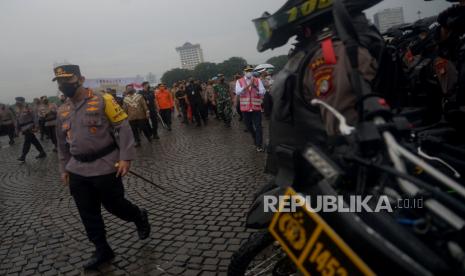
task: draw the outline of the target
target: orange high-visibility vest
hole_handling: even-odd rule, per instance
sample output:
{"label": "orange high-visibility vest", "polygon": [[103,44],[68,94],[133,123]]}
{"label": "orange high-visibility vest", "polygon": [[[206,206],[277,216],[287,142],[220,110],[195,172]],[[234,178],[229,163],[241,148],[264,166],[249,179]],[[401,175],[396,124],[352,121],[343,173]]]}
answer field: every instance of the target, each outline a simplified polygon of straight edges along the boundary
{"label": "orange high-visibility vest", "polygon": [[[253,86],[248,89],[244,90],[242,94],[240,96],[240,110],[243,112],[261,111],[262,98],[259,94],[259,80],[254,77],[252,78]],[[239,78],[239,83],[242,88],[246,87],[247,85],[245,78],[241,78],[240,80]]]}

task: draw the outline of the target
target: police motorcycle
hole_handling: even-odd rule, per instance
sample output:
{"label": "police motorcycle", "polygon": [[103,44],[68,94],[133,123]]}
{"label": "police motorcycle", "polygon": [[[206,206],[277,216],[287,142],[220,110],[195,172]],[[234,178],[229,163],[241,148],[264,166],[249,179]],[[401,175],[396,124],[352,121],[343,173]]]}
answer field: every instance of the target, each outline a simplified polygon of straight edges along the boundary
{"label": "police motorcycle", "polygon": [[[416,127],[412,132],[412,141],[417,149],[419,155],[438,164],[438,168],[446,172],[452,171],[452,176],[462,181],[465,174],[465,164],[462,160],[465,153],[464,140],[465,140],[464,129],[461,123],[463,121],[465,112],[458,108],[457,102],[462,102],[460,94],[461,89],[459,84],[450,87],[449,91],[444,92],[438,79],[438,71],[444,70],[443,64],[451,63],[460,64],[460,58],[454,58],[454,54],[448,54],[450,47],[454,50],[463,47],[463,41],[458,40],[456,34],[446,43],[440,40],[441,30],[439,22],[448,20],[448,24],[457,24],[465,20],[465,12],[461,15],[456,13],[457,7],[453,7],[436,16],[422,19],[410,24],[405,24],[391,29],[383,35],[388,38],[388,48],[393,57],[392,61],[398,63],[392,68],[397,68],[397,72],[388,72],[392,76],[402,76],[393,78],[390,89],[398,93],[391,93],[388,100],[396,113],[401,113]],[[453,83],[455,77],[453,73],[445,77]],[[402,68],[403,76],[397,73]]]}
{"label": "police motorcycle", "polygon": [[[288,64],[276,78],[273,96],[276,106],[271,124],[272,164],[270,170],[275,170],[274,181],[259,191],[247,217],[247,226],[256,230],[232,257],[227,275],[461,275],[465,273],[465,245],[464,241],[465,211],[465,188],[450,176],[432,166],[427,158],[420,158],[412,144],[412,133],[416,133],[404,116],[396,116],[381,95],[373,93],[371,86],[359,76],[356,56],[350,56],[361,43],[358,26],[354,27],[350,13],[354,6],[362,10],[380,1],[344,1],[334,0],[326,9],[314,13],[320,16],[332,13],[337,34],[346,47],[352,67],[349,73],[352,86],[358,95],[359,122],[354,126],[347,125],[345,117],[322,100],[312,99],[305,108],[317,112],[307,113],[301,105],[305,102],[298,85],[301,80],[299,72],[308,61],[305,57],[295,64]],[[264,212],[265,197],[278,195],[343,196],[343,206],[349,205],[353,195],[386,197],[393,203],[405,200],[421,200],[423,208],[400,208],[392,211],[368,212],[313,212],[303,205],[292,212]],[[273,28],[274,37],[270,38],[270,23],[278,24],[280,14],[293,15],[289,11],[296,7],[300,9],[312,1],[289,1],[274,15],[267,14],[256,22],[262,35],[269,38],[262,44],[262,48],[275,47],[286,43],[285,35]],[[340,136],[331,143],[324,137],[323,130],[317,122],[319,114],[315,107],[322,107],[330,112],[338,119]],[[306,124],[309,133],[301,133],[306,130],[300,127]],[[320,1],[321,6],[329,1]]]}

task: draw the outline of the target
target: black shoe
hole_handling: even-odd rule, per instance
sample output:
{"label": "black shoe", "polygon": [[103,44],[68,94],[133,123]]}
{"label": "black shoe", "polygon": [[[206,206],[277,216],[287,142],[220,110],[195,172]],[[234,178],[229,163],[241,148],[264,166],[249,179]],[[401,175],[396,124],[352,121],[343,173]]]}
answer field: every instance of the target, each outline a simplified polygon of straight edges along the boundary
{"label": "black shoe", "polygon": [[36,159],[39,159],[46,158],[46,156],[47,156],[45,152],[41,152],[37,157],[36,155]]}
{"label": "black shoe", "polygon": [[9,143],[9,145],[11,145],[15,144],[15,141],[14,140],[10,140]]}
{"label": "black shoe", "polygon": [[24,163],[25,162],[25,158],[26,157],[22,156],[17,159],[17,160]]}
{"label": "black shoe", "polygon": [[158,134],[154,134],[153,137],[153,139],[159,140],[160,138]]}
{"label": "black shoe", "polygon": [[141,147],[141,143],[140,142],[136,142],[134,146],[137,147],[135,148]]}
{"label": "black shoe", "polygon": [[57,148],[55,147],[53,150],[53,152],[57,153],[55,152],[57,152]]}
{"label": "black shoe", "polygon": [[227,128],[231,128],[231,123],[225,123],[225,127]]}
{"label": "black shoe", "polygon": [[168,131],[172,131],[172,128],[170,127],[168,127]]}
{"label": "black shoe", "polygon": [[196,127],[201,127],[201,125],[202,124],[198,123],[197,122]]}
{"label": "black shoe", "polygon": [[141,209],[140,214],[141,212],[141,220],[137,225],[136,223],[138,235],[140,240],[144,240],[148,238],[150,234],[151,228],[151,227],[148,220],[148,214],[146,210],[145,209]]}
{"label": "black shoe", "polygon": [[265,151],[263,147],[260,146],[256,148],[256,151],[259,152],[264,152]]}
{"label": "black shoe", "polygon": [[100,266],[106,263],[111,261],[115,257],[114,252],[110,249],[106,249],[106,250],[99,252],[94,252],[89,261],[84,264],[83,267],[86,270],[95,270]]}

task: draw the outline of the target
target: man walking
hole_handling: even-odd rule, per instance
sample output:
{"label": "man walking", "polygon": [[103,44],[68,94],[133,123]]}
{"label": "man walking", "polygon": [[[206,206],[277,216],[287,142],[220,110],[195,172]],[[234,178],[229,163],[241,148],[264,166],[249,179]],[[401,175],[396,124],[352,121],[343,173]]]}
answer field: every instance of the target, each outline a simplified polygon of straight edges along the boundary
{"label": "man walking", "polygon": [[262,82],[259,78],[256,78],[252,76],[253,67],[247,66],[244,70],[244,77],[240,78],[236,83],[236,94],[239,95],[240,107],[241,113],[242,111],[244,121],[249,132],[254,140],[257,152],[264,152],[263,146],[262,113],[262,106],[261,108],[262,101],[262,97],[266,92]]}
{"label": "man walking", "polygon": [[188,117],[187,113],[188,105],[188,101],[186,93],[184,84],[181,84],[178,89],[175,95],[176,100],[179,107],[179,112],[182,113],[183,122],[184,124],[188,124]]}
{"label": "man walking", "polygon": [[173,97],[169,90],[167,90],[165,85],[161,83],[155,95],[157,109],[159,110],[161,118],[166,125],[168,130],[170,131],[172,130],[171,126],[172,122],[171,118],[172,116],[172,111],[174,108],[174,102]]}
{"label": "man walking", "polygon": [[229,84],[225,83],[225,79],[223,73],[218,75],[219,82],[214,85],[214,99],[216,102],[217,109],[217,113],[219,117],[224,123],[227,128],[231,127],[232,113],[232,105],[231,96],[229,92]]}
{"label": "man walking", "polygon": [[234,79],[230,81],[229,85],[230,93],[234,98],[233,103],[233,105],[239,117],[238,120],[240,122],[243,120],[243,116],[241,111],[240,108],[239,100],[239,96],[236,95],[236,89],[235,91],[237,81],[241,78],[241,76],[237,74],[234,77]]}
{"label": "man walking", "polygon": [[33,144],[40,154],[35,158],[38,159],[45,158],[46,154],[42,146],[36,137],[34,133],[38,128],[38,119],[34,112],[25,102],[25,97],[16,97],[16,107],[15,111],[17,118],[17,130],[23,134],[25,138],[23,146],[22,155],[17,160],[21,162],[25,162],[25,159],[30,150],[31,144]]}
{"label": "man walking", "polygon": [[15,143],[14,139],[15,137],[15,133],[14,116],[12,111],[8,108],[7,108],[5,104],[0,104],[0,126],[2,126],[6,132],[9,138],[9,145],[13,145]]}
{"label": "man walking", "polygon": [[141,145],[140,131],[142,131],[146,137],[149,142],[152,142],[152,139],[147,118],[149,111],[146,103],[143,96],[135,93],[135,89],[129,84],[126,88],[126,96],[123,102],[123,107],[128,115],[128,120],[132,130],[134,136],[135,142],[135,147],[140,147]]}
{"label": "man walking", "polygon": [[55,76],[53,80],[57,81],[59,90],[69,99],[58,109],[57,130],[59,157],[59,165],[63,182],[69,186],[71,194],[74,199],[89,239],[95,246],[96,250],[88,262],[84,265],[84,269],[95,269],[114,258],[114,253],[106,239],[105,227],[101,213],[101,204],[109,212],[123,220],[135,223],[139,238],[143,240],[149,237],[150,231],[147,211],[139,208],[124,197],[124,188],[121,180],[129,171],[130,165],[135,156],[134,141],[126,114],[110,94],[97,94],[83,87],[85,79],[80,72],[79,65],[63,65],[54,69]]}
{"label": "man walking", "polygon": [[151,88],[149,82],[142,82],[143,90],[141,93],[146,101],[147,106],[149,110],[150,115],[149,113],[150,120],[152,124],[152,128],[153,138],[158,140],[159,138],[160,140],[158,133],[158,120],[157,111],[155,105],[154,91]]}
{"label": "man walking", "polygon": [[43,128],[45,133],[51,140],[54,146],[53,152],[57,152],[56,128],[57,110],[56,104],[49,102],[47,96],[42,96],[40,99],[41,102],[38,108],[38,113],[43,122]]}
{"label": "man walking", "polygon": [[203,121],[205,126],[207,123],[207,118],[204,117],[204,115],[202,111],[203,106],[203,102],[201,94],[201,86],[194,82],[193,78],[189,79],[189,84],[186,86],[186,90],[189,102],[192,110],[192,114],[197,124],[197,128],[201,126],[201,120]]}
{"label": "man walking", "polygon": [[216,80],[212,80],[209,80],[206,87],[207,99],[207,107],[206,107],[209,113],[209,115],[212,110],[214,114],[216,119],[220,120],[220,117],[218,113],[217,104],[215,100],[215,90],[214,88]]}

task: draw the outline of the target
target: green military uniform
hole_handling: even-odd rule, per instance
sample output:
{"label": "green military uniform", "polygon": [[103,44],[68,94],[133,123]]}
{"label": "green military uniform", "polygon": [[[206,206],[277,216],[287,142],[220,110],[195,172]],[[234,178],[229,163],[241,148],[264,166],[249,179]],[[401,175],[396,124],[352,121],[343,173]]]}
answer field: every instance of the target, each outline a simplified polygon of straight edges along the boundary
{"label": "green military uniform", "polygon": [[229,88],[228,84],[224,83],[219,83],[215,85],[214,86],[215,95],[217,108],[217,112],[220,119],[224,121],[225,125],[229,127],[231,123],[232,117],[232,106],[231,97],[229,92]]}

